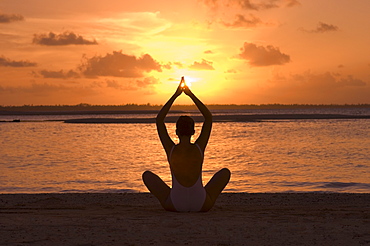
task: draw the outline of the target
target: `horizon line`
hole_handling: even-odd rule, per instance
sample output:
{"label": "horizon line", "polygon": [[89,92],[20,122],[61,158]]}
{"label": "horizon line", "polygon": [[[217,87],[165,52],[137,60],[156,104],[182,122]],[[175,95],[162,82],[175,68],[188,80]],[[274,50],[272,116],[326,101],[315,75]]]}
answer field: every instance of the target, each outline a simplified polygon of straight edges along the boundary
{"label": "horizon line", "polygon": [[[209,104],[204,104],[208,106],[232,107],[262,107],[271,106],[275,107],[277,106],[288,107],[297,106],[310,107],[308,106],[316,107],[331,106],[329,107],[337,106],[346,107],[357,106],[366,107],[370,107],[370,103],[315,103],[270,103],[252,104],[254,103],[248,104],[234,104],[236,103],[224,104],[213,103]],[[38,107],[87,107],[85,108],[92,107],[160,107],[164,104],[153,104],[149,103],[143,104],[132,103],[120,104],[98,104],[80,103],[78,104],[39,104],[9,105],[0,105],[0,108],[15,108]],[[192,107],[196,105],[192,104],[174,104],[171,106],[180,107]]]}

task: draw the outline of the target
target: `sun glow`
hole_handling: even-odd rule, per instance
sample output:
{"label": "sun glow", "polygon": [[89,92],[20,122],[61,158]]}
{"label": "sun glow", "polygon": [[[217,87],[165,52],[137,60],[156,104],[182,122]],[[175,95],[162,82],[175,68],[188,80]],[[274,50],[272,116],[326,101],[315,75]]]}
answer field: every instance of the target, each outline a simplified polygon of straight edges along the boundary
{"label": "sun glow", "polygon": [[200,79],[192,77],[188,76],[184,76],[184,81],[186,85],[190,88],[191,88],[193,82],[194,83],[196,82]]}
{"label": "sun glow", "polygon": [[[190,88],[192,87],[193,83],[196,83],[200,81],[200,79],[195,77],[189,76],[180,76],[185,78],[184,79],[183,82],[181,79],[181,85],[179,86],[184,87],[185,85],[188,86]],[[177,81],[172,82],[175,84],[176,82],[176,84],[180,83]]]}

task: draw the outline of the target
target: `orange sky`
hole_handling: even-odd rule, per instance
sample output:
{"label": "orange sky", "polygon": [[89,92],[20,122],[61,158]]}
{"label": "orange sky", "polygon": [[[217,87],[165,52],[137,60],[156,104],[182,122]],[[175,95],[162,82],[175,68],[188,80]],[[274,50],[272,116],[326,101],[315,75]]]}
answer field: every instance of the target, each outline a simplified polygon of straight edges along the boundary
{"label": "orange sky", "polygon": [[[0,8],[0,105],[48,104],[46,105],[87,103],[94,104],[115,104],[138,103],[163,104],[174,91],[181,76],[192,82],[192,89],[206,104],[250,104],[273,103],[345,104],[370,103],[370,0],[199,0],[178,1],[168,0],[142,0],[138,1],[118,0],[67,0],[63,1],[49,0],[1,0]],[[183,104],[191,103],[185,95],[176,102]]]}

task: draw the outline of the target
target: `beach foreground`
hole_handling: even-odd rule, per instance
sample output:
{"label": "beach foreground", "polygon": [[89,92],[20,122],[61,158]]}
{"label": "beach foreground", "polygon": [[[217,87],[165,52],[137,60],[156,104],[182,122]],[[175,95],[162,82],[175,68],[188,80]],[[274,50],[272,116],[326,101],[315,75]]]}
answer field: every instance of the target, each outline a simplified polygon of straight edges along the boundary
{"label": "beach foreground", "polygon": [[214,208],[206,213],[176,213],[164,211],[154,197],[147,193],[100,193],[96,194],[84,193],[65,194],[0,194],[0,245],[165,245],[365,245],[370,244],[370,194],[322,193],[252,193],[225,193],[221,194]]}

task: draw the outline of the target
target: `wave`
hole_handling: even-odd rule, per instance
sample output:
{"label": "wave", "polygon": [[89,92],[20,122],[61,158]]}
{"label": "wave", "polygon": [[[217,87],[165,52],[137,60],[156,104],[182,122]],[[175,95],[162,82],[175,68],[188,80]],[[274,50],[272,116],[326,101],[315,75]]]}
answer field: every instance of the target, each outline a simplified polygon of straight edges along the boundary
{"label": "wave", "polygon": [[318,187],[322,188],[339,189],[347,188],[352,187],[360,188],[365,189],[370,189],[370,184],[364,183],[348,182],[350,183],[342,182],[327,182],[329,183],[325,183]]}
{"label": "wave", "polygon": [[323,193],[327,192],[342,193],[368,193],[370,189],[370,183],[346,182],[334,182],[277,182],[273,185],[280,186],[280,191],[283,192],[316,192]]}

